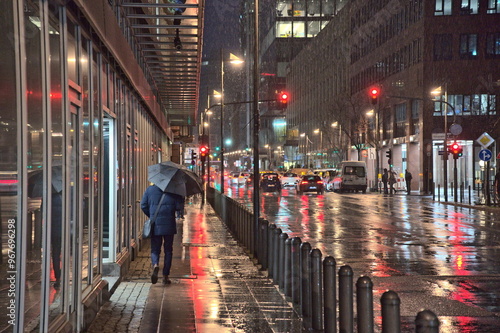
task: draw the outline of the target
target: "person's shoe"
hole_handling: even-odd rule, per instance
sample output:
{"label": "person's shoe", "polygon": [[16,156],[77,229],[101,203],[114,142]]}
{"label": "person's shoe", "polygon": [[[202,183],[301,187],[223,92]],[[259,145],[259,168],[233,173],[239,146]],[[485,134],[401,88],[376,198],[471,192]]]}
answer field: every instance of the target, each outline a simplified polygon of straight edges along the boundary
{"label": "person's shoe", "polygon": [[164,276],[163,279],[163,285],[171,284],[171,281],[168,276]]}
{"label": "person's shoe", "polygon": [[151,282],[152,284],[156,284],[158,280],[158,278],[159,266],[155,266],[153,272],[151,276]]}

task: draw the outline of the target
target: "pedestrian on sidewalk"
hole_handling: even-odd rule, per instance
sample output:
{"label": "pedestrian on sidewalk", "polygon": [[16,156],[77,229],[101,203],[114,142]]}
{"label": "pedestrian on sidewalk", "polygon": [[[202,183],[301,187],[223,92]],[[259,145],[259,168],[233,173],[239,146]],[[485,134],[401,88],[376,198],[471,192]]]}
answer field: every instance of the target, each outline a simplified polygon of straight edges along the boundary
{"label": "pedestrian on sidewalk", "polygon": [[408,170],[407,168],[405,171],[405,177],[407,192],[408,195],[410,195],[411,191],[411,187],[412,175]]}
{"label": "pedestrian on sidewalk", "polygon": [[155,185],[151,185],[145,191],[141,203],[141,208],[146,215],[151,218],[151,215],[155,213],[158,206],[161,202],[152,230],[151,243],[151,256],[153,271],[151,278],[151,283],[156,284],[158,280],[159,266],[161,250],[162,244],[164,249],[163,284],[170,284],[169,277],[173,253],[173,243],[174,237],[177,232],[176,217],[176,211],[180,209],[181,204],[184,202],[184,198],[180,195],[164,192]]}
{"label": "pedestrian on sidewalk", "polygon": [[389,175],[390,193],[392,194],[397,192],[398,191],[394,188],[394,184],[396,183],[396,173],[394,171],[390,171]]}
{"label": "pedestrian on sidewalk", "polygon": [[382,177],[382,180],[384,188],[384,194],[388,194],[388,177],[389,179],[388,172],[388,171],[385,167],[384,170]]}

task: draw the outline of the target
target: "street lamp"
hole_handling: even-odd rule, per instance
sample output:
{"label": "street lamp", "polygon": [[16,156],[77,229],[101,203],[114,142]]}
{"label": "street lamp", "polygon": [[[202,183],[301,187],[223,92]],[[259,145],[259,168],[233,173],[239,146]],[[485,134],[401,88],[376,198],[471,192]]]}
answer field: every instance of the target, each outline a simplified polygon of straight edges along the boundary
{"label": "street lamp", "polygon": [[[378,182],[378,178],[381,170],[380,163],[379,149],[381,145],[380,143],[380,139],[379,118],[379,112],[372,109],[365,113],[368,117],[372,117],[375,116],[375,132],[374,139],[375,143],[376,161],[375,182],[377,183]],[[377,186],[377,192],[378,190],[378,184]]]}
{"label": "street lamp", "polygon": [[443,175],[444,189],[444,199],[446,203],[448,200],[448,143],[447,138],[448,134],[447,111],[447,107],[449,104],[447,101],[447,86],[445,83],[444,94],[444,102],[442,99],[442,88],[441,86],[430,92],[434,96],[440,96],[440,100],[434,99],[432,101],[443,103],[447,105],[444,109],[444,141],[443,158],[444,162],[443,165],[443,169],[444,177]]}
{"label": "street lamp", "polygon": [[304,160],[306,165],[305,165],[307,169],[309,168],[308,153],[308,142],[310,142],[308,135],[305,133],[301,133],[300,136],[304,138],[305,138],[305,155]]}
{"label": "street lamp", "polygon": [[320,147],[319,152],[320,150],[320,155],[318,156],[322,156],[320,158],[320,164],[319,168],[323,167],[322,166],[323,158],[323,133],[320,129],[316,129],[312,132],[315,134],[319,134],[320,136]]}
{"label": "street lamp", "polygon": [[[220,168],[221,176],[221,194],[225,193],[224,192],[224,133],[223,129],[224,107],[224,102],[225,98],[224,89],[224,62],[225,64],[224,49],[222,48],[220,49],[221,59],[221,91],[220,95],[221,100],[220,129],[221,143],[220,158],[221,164]],[[229,58],[229,62],[233,64],[242,64],[243,60],[239,58],[234,54],[230,53]]]}

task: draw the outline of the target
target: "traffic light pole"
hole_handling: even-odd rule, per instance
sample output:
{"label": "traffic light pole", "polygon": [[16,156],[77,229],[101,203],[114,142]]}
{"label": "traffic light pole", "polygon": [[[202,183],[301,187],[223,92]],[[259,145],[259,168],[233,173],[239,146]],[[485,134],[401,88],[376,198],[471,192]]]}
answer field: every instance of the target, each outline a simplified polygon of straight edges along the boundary
{"label": "traffic light pole", "polygon": [[458,179],[457,169],[457,165],[458,155],[456,158],[454,155],[454,171],[453,169],[454,175],[454,201],[457,202],[458,202],[458,191],[457,187]]}

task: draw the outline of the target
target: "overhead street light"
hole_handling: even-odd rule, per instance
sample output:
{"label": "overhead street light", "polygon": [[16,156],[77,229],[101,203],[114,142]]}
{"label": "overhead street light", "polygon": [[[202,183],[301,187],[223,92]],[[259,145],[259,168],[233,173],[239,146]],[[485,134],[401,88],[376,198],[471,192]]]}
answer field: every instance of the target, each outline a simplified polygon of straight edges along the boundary
{"label": "overhead street light", "polygon": [[[220,129],[221,144],[220,155],[220,159],[221,163],[220,167],[221,177],[221,186],[220,191],[222,195],[224,192],[224,126],[223,128],[224,120],[224,102],[225,98],[224,93],[224,64],[226,60],[224,56],[224,49],[222,48],[220,49],[221,63],[221,91],[220,95],[221,100]],[[244,61],[235,55],[230,53],[228,61],[232,64],[242,64]]]}

